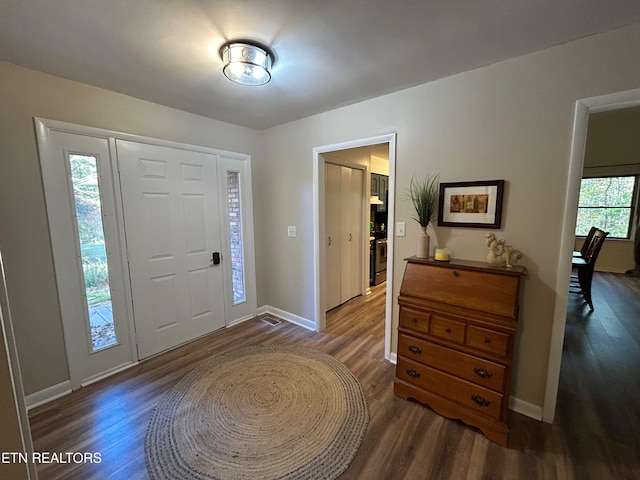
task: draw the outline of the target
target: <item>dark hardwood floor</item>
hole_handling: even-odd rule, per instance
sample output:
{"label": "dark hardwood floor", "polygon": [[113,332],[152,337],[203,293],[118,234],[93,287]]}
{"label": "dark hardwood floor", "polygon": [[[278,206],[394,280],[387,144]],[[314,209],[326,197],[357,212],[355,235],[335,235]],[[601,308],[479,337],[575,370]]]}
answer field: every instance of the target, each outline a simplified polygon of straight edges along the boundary
{"label": "dark hardwood floor", "polygon": [[372,295],[355,299],[329,312],[326,332],[315,333],[285,322],[272,326],[257,319],[220,331],[144,362],[128,370],[31,411],[30,418],[35,450],[42,452],[101,452],[102,461],[98,464],[42,464],[39,468],[40,479],[147,479],[144,456],[144,438],[150,415],[160,399],[177,381],[207,358],[244,346],[258,344],[295,344],[313,348],[332,355],[342,362],[359,378],[369,403],[370,421],[366,435],[356,457],[340,480],[353,479],[627,479],[640,478],[640,380],[637,373],[640,360],[640,278],[597,273],[593,288],[595,311],[591,314],[577,297],[571,299],[568,317],[556,422],[549,425],[509,411],[510,432],[508,449],[487,441],[481,434],[457,422],[445,419],[417,404],[394,397],[392,390],[394,366],[383,359],[384,327],[384,284],[375,288]]}

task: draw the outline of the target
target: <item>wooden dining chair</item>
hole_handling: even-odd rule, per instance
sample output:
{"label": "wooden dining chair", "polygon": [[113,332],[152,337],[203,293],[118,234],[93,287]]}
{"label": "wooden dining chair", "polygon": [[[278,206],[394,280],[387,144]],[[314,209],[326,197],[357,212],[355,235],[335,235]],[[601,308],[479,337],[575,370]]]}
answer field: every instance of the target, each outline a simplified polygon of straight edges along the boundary
{"label": "wooden dining chair", "polygon": [[572,263],[572,267],[576,272],[576,276],[577,282],[570,285],[574,288],[569,290],[572,293],[578,293],[582,295],[592,311],[594,310],[591,292],[591,288],[594,269],[596,261],[605,239],[610,233],[594,227],[595,228],[586,249],[581,249],[582,255],[578,257],[573,256]]}
{"label": "wooden dining chair", "polygon": [[598,229],[593,225],[590,229],[580,250],[573,250],[573,258],[585,258],[585,253],[589,250],[591,242],[592,242],[594,233]]}

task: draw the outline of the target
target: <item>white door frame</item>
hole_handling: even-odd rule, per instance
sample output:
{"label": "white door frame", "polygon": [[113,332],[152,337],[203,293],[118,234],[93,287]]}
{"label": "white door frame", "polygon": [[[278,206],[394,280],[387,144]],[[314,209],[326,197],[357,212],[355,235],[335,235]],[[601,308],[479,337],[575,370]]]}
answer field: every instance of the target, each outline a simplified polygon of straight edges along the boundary
{"label": "white door frame", "polygon": [[588,122],[591,113],[620,109],[640,105],[640,88],[601,96],[582,99],[576,102],[570,161],[566,191],[565,204],[558,265],[556,273],[556,285],[555,289],[557,298],[554,311],[543,413],[543,421],[553,423],[555,416],[567,311],[569,285],[568,281],[571,269],[571,260],[575,239],[575,232],[580,185],[583,171]]}
{"label": "white door frame", "polygon": [[324,168],[325,160],[323,154],[336,151],[385,143],[389,143],[389,174],[388,233],[387,278],[386,287],[385,338],[385,359],[390,360],[391,354],[391,325],[393,301],[393,281],[394,221],[396,148],[396,133],[384,135],[317,147],[313,148],[313,199],[315,207],[313,212],[314,230],[314,306],[315,310],[314,331],[323,331],[326,327],[326,318],[324,288],[325,276],[325,268],[323,260],[325,256],[325,207]]}
{"label": "white door frame", "polygon": [[[6,364],[8,368],[8,380],[6,384],[3,383],[2,388],[11,387],[10,391],[13,396],[13,409],[9,409],[10,414],[15,414],[19,429],[22,451],[29,459],[33,458],[34,449],[29,422],[18,355],[12,321],[3,264],[2,254],[0,251],[0,328],[2,332],[1,338],[5,346],[0,347],[0,355],[6,355]],[[28,460],[24,468],[27,478],[37,480],[38,476],[35,463]],[[1,351],[4,347],[4,352]]]}

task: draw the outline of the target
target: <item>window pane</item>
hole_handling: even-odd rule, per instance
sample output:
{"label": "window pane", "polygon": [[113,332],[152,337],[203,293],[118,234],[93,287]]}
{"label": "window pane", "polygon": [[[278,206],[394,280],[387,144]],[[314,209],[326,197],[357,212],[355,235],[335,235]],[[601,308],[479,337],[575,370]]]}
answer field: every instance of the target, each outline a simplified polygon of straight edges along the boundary
{"label": "window pane", "polygon": [[240,195],[240,181],[238,172],[227,171],[227,189],[230,239],[231,253],[231,265],[232,279],[233,299],[234,305],[245,301],[244,258],[242,235],[242,225]]}
{"label": "window pane", "polygon": [[625,177],[610,177],[588,178],[582,179],[581,184],[579,207],[631,207],[635,178],[634,176],[627,176]]}
{"label": "window pane", "polygon": [[578,218],[576,231],[576,235],[586,236],[592,226],[596,226],[604,231],[608,231],[610,237],[626,238],[628,234],[630,215],[630,209],[626,208],[578,208]]}
{"label": "window pane", "polygon": [[98,180],[97,157],[89,155],[69,154],[69,160],[74,194],[77,228],[79,237],[86,299],[90,329],[92,352],[107,347],[117,343],[112,311],[108,266],[107,262],[100,196]]}
{"label": "window pane", "polygon": [[636,176],[622,176],[620,177],[606,177],[586,178],[582,179],[581,184],[576,230],[576,236],[586,236],[593,225],[608,232],[610,237],[619,238],[629,238],[633,198]]}

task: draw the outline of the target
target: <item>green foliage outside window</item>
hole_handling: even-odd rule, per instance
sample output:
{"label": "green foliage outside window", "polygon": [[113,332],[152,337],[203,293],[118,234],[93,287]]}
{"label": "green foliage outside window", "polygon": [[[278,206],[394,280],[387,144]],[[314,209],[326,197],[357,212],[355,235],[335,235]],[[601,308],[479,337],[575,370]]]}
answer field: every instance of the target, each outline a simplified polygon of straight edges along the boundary
{"label": "green foliage outside window", "polygon": [[629,238],[632,219],[634,190],[637,176],[620,176],[618,177],[605,177],[583,178],[581,184],[576,230],[576,236],[586,236],[593,225],[609,233],[609,237],[618,238]]}
{"label": "green foliage outside window", "polygon": [[83,270],[85,287],[88,305],[92,306],[110,300],[110,288],[108,267],[106,254],[100,195],[98,180],[97,159],[94,155],[70,154],[69,159],[70,171],[72,179]]}
{"label": "green foliage outside window", "polygon": [[104,243],[104,237],[101,213],[101,207],[99,189],[97,181],[97,169],[95,156],[72,155],[70,164],[74,190],[74,194],[77,214],[79,218],[78,225],[80,240],[81,245],[99,243]]}

